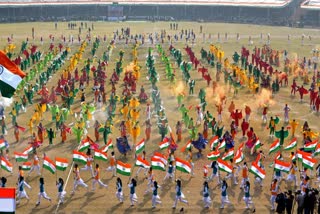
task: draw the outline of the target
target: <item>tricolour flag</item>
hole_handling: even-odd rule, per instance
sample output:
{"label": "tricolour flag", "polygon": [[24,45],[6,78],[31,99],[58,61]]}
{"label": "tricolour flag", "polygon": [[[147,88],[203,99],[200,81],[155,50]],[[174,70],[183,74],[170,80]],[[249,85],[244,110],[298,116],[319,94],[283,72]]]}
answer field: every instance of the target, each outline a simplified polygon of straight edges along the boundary
{"label": "tricolour flag", "polygon": [[153,156],[153,158],[155,158],[160,159],[166,166],[167,164],[167,157],[164,155],[158,152],[155,152]]}
{"label": "tricolour flag", "polygon": [[269,150],[269,154],[270,154],[279,150],[280,148],[280,142],[277,138],[271,145]]}
{"label": "tricolour flag", "polygon": [[145,141],[143,138],[141,141],[137,143],[135,150],[135,153],[138,154],[144,150],[145,150]]}
{"label": "tricolour flag", "polygon": [[214,150],[216,151],[213,151],[208,154],[207,155],[208,160],[215,161],[220,157],[220,153],[219,150]]}
{"label": "tricolour flag", "polygon": [[311,153],[309,153],[299,150],[297,150],[296,155],[298,159],[298,160],[302,162],[304,156],[306,156],[311,157]]}
{"label": "tricolour flag", "polygon": [[227,152],[226,151],[222,157],[222,160],[228,160],[234,157],[234,148],[229,149]]}
{"label": "tricolour flag", "polygon": [[0,160],[1,164],[1,168],[8,172],[12,172],[12,164],[7,160],[3,157],[2,156]]}
{"label": "tricolour flag", "polygon": [[23,71],[21,71],[19,67],[12,62],[6,55],[3,51],[0,51],[0,87],[1,95],[4,97],[11,98],[15,92],[16,89],[22,80],[26,75]]}
{"label": "tricolour flag", "polygon": [[315,140],[311,142],[304,145],[304,151],[314,151],[316,149],[318,142],[318,140]]}
{"label": "tricolour flag", "polygon": [[288,151],[296,147],[297,145],[297,139],[295,138],[293,138],[289,144],[289,145],[284,148],[285,151]]}
{"label": "tricolour flag", "polygon": [[100,150],[96,149],[94,152],[94,159],[105,161],[109,160],[108,159],[107,156],[108,155]]}
{"label": "tricolour flag", "polygon": [[218,150],[223,149],[227,146],[226,145],[224,138],[219,144],[217,148]]}
{"label": "tricolour flag", "polygon": [[313,154],[315,155],[313,156],[319,155],[320,153],[320,144],[318,144]]}
{"label": "tricolour flag", "polygon": [[87,155],[85,154],[74,150],[73,153],[73,161],[83,163],[81,164],[86,164],[87,162]]}
{"label": "tricolour flag", "polygon": [[135,164],[137,166],[145,168],[150,168],[150,163],[146,160],[145,160],[140,156],[138,156]]}
{"label": "tricolour flag", "polygon": [[275,170],[282,171],[288,173],[289,173],[291,167],[291,163],[290,162],[286,162],[276,159],[275,161],[274,168]]}
{"label": "tricolour flag", "polygon": [[109,140],[106,145],[102,147],[101,151],[103,152],[107,152],[109,149],[113,149],[112,139],[109,139]]}
{"label": "tricolour flag", "polygon": [[185,152],[186,150],[190,150],[192,146],[191,141],[192,140],[188,140],[188,143],[187,141],[186,145],[181,148],[181,152]]}
{"label": "tricolour flag", "polygon": [[16,162],[26,162],[28,159],[28,154],[21,153],[15,152],[14,152],[14,154]]}
{"label": "tricolour flag", "polygon": [[314,165],[316,164],[317,160],[309,156],[303,156],[302,165],[306,168],[313,170]]}
{"label": "tricolour flag", "polygon": [[234,162],[237,164],[243,161],[244,159],[244,155],[242,149],[238,148],[238,150],[237,150],[235,155],[234,158]]}
{"label": "tricolour flag", "polygon": [[31,145],[27,147],[27,149],[26,147],[22,153],[25,154],[30,154],[33,150],[33,146]]}
{"label": "tricolour flag", "polygon": [[11,214],[17,213],[16,212],[16,198],[15,200],[16,193],[16,189],[14,188],[0,188],[0,213]]}
{"label": "tricolour flag", "polygon": [[170,145],[170,143],[167,138],[163,138],[165,139],[161,142],[159,144],[160,149],[163,150],[169,147]]}
{"label": "tricolour flag", "polygon": [[189,173],[191,173],[191,164],[187,161],[177,158],[176,159],[176,169],[182,172]]}
{"label": "tricolour flag", "polygon": [[116,166],[117,170],[116,169],[117,173],[127,176],[130,176],[131,174],[131,165],[127,163],[124,163],[120,161],[117,161],[117,168]]}
{"label": "tricolour flag", "polygon": [[49,171],[53,174],[55,173],[56,169],[55,163],[46,156],[45,158],[44,156],[43,167],[43,168],[47,169]]}
{"label": "tricolour flag", "polygon": [[152,169],[165,171],[165,165],[160,159],[152,157],[151,159],[151,163]]}
{"label": "tricolour flag", "polygon": [[219,137],[217,136],[213,136],[215,137],[212,137],[209,143],[211,152],[213,149],[214,147],[215,149],[218,145],[219,141]]}
{"label": "tricolour flag", "polygon": [[257,139],[254,146],[255,150],[259,149],[261,146],[261,142],[259,138],[257,138]]}
{"label": "tricolour flag", "polygon": [[67,169],[68,165],[68,160],[65,158],[56,157],[55,160],[56,169],[61,171],[65,171]]}
{"label": "tricolour flag", "polygon": [[260,179],[264,179],[266,174],[265,170],[259,167],[257,163],[255,162],[253,162],[250,169],[248,170],[256,176],[262,178]]}
{"label": "tricolour flag", "polygon": [[[0,139],[0,150],[1,150],[5,149],[7,145],[6,144],[5,140],[4,139]],[[0,79],[0,81],[1,81],[1,80]]]}
{"label": "tricolour flag", "polygon": [[229,173],[232,173],[233,169],[232,166],[225,161],[219,158],[217,161],[219,170]]}
{"label": "tricolour flag", "polygon": [[84,141],[83,139],[79,147],[78,151],[81,152],[86,151],[89,147],[90,149],[90,142],[87,137],[86,139],[85,137]]}
{"label": "tricolour flag", "polygon": [[30,162],[24,162],[22,165],[22,170],[27,171],[31,170],[32,163]]}

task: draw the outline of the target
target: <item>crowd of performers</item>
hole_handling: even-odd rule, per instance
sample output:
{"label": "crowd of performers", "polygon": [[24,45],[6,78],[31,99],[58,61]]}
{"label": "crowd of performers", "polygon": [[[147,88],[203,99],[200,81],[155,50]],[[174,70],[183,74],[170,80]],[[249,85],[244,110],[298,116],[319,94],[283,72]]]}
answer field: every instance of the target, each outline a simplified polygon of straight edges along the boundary
{"label": "crowd of performers", "polygon": [[[2,130],[1,164],[10,161],[9,144],[5,138],[8,131],[14,133],[16,142],[21,142],[20,133],[25,131],[32,149],[27,151],[32,157],[31,167],[19,166],[17,194],[17,203],[23,198],[29,198],[25,188],[31,188],[23,172],[29,169],[28,176],[34,171],[41,176],[40,163],[41,159],[46,160],[46,156],[40,159],[38,152],[47,137],[52,145],[59,132],[61,144],[67,142],[69,134],[74,134],[77,143],[81,146],[87,138],[88,129],[94,128],[94,140],[90,140],[90,146],[85,155],[87,164],[81,169],[78,163],[73,164],[74,184],[72,194],[74,194],[78,186],[89,188],[80,175],[80,171],[89,171],[92,177],[92,191],[97,183],[104,188],[109,186],[101,181],[100,164],[94,162],[95,153],[101,149],[99,142],[102,134],[104,148],[110,148],[110,140],[113,128],[119,128],[120,136],[116,138],[116,145],[120,155],[134,154],[134,160],[142,160],[144,164],[140,165],[135,178],[131,177],[128,182],[130,205],[134,206],[138,200],[136,193],[138,174],[143,169],[148,181],[146,193],[151,192],[152,207],[162,203],[158,193],[161,189],[160,182],[164,183],[169,179],[176,182],[174,209],[179,201],[188,204],[182,191],[183,181],[175,178],[178,169],[195,177],[193,149],[197,150],[196,159],[205,158],[202,153],[210,146],[207,158],[212,161],[202,167],[204,180],[202,188],[204,207],[208,208],[212,206],[210,183],[215,180],[221,191],[221,208],[231,203],[228,197],[228,180],[231,179],[231,187],[240,183],[246,208],[251,208],[255,212],[251,191],[252,183],[261,189],[265,175],[265,155],[260,148],[267,147],[266,143],[262,144],[250,122],[252,110],[248,105],[236,107],[232,100],[227,108],[227,96],[217,92],[221,74],[224,73],[224,83],[237,97],[239,90],[249,89],[255,95],[262,88],[269,90],[276,98],[278,90],[289,85],[289,76],[293,76],[291,96],[298,92],[302,103],[304,94],[310,94],[310,110],[319,113],[320,98],[318,90],[320,77],[315,60],[290,61],[287,51],[272,50],[270,46],[254,47],[250,56],[250,49],[243,47],[240,54],[236,51],[232,57],[232,62],[225,56],[223,50],[212,44],[209,50],[201,49],[201,59],[197,58],[191,47],[186,46],[183,51],[175,48],[172,41],[195,39],[195,33],[186,30],[172,36],[164,30],[149,37],[150,45],[156,43],[155,49],[159,56],[159,61],[165,68],[160,75],[155,66],[155,58],[152,48],[148,48],[146,63],[147,78],[151,86],[150,96],[141,83],[141,67],[138,63],[138,43],[145,45],[145,37],[140,35],[132,36],[128,28],[116,32],[104,52],[102,58],[97,61],[93,60],[102,42],[106,43],[106,36],[103,40],[97,37],[93,41],[88,37],[80,43],[78,50],[71,54],[71,49],[61,43],[55,48],[54,37],[50,37],[51,43],[48,53],[43,53],[33,44],[28,51],[28,40],[23,42],[19,56],[12,60],[23,70],[28,70],[27,76],[19,86],[17,92],[21,95],[21,100],[13,103],[10,112],[12,126],[7,127],[4,111],[0,122]],[[303,139],[297,139],[296,135],[299,129],[299,121],[289,117],[292,106],[284,105],[283,116],[269,114],[271,106],[265,101],[259,108],[263,123],[269,131],[271,143],[269,154],[276,153],[273,163],[269,166],[274,168],[273,180],[270,186],[270,195],[271,209],[276,210],[275,201],[281,209],[280,182],[292,182],[298,193],[309,199],[316,191],[310,188],[320,181],[320,167],[315,167],[315,156],[319,154],[318,133],[311,129],[306,120],[301,128]],[[184,101],[187,94],[182,90],[175,91],[179,115],[179,119],[174,128],[170,127],[158,82],[163,74],[165,80],[169,81],[172,89],[177,87],[175,66],[181,72],[184,83],[189,89],[189,96],[195,93],[196,78],[193,70],[197,70],[208,85],[200,89],[198,93],[199,104],[187,106]],[[151,129],[154,118],[161,140],[159,146],[163,151],[162,158],[151,158],[151,162],[161,162],[167,172],[163,180],[155,178],[154,170],[158,169],[158,165],[150,164],[144,150],[140,156],[137,148],[138,140],[142,138],[147,142],[151,139]],[[120,50],[114,71],[106,71],[116,42],[124,42],[127,46],[131,39],[133,43],[132,54],[132,61],[128,66],[123,65],[124,52]],[[211,89],[218,99],[215,105],[217,112],[216,116],[207,109],[207,88]],[[59,203],[63,203],[66,194],[64,180],[60,178],[56,181]],[[115,177],[118,173],[118,159],[112,150],[108,169]],[[46,195],[44,178],[40,177],[37,207],[42,197],[51,202],[50,196]],[[34,106],[33,114],[25,125],[18,124],[19,115]],[[116,181],[116,197],[123,204],[124,198],[122,180],[120,175]],[[88,45],[92,45],[91,58],[86,59],[81,70],[79,64]],[[182,146],[181,152],[186,155],[186,162],[181,162],[177,155],[178,145],[183,141],[187,143]],[[103,121],[95,120],[94,115],[97,110],[105,113],[107,119]],[[47,88],[47,83],[54,75],[59,77],[55,87]],[[254,157],[251,167],[245,160],[245,154]],[[144,106],[145,122],[141,124],[140,111]],[[53,121],[56,128],[47,128],[44,122]],[[283,195],[283,200],[292,200],[292,192]],[[73,112],[72,107],[77,105],[80,100],[80,112]],[[311,178],[316,169],[317,182],[311,184]],[[7,177],[1,177],[1,187],[6,187]],[[162,45],[167,39],[171,45],[167,51]],[[230,118],[223,118],[222,112],[226,110],[230,113]],[[121,116],[120,124],[115,123],[116,114]],[[254,173],[254,180],[250,183],[249,172]],[[292,150],[289,158],[281,153]],[[240,135],[242,144],[237,145],[236,138]],[[223,120],[232,121],[227,129]],[[107,84],[111,84],[111,92],[105,90]],[[185,130],[189,133],[188,138],[182,138]],[[145,133],[141,137],[141,126],[145,127]],[[318,57],[319,51],[314,51],[312,57]],[[49,120],[44,115],[48,112],[52,114]],[[297,142],[302,141],[302,148],[297,148]],[[93,127],[89,127],[92,120],[96,121]],[[213,73],[215,73],[215,81],[211,82]],[[7,55],[12,58],[12,52],[8,51]],[[304,83],[298,86],[299,78]],[[285,68],[280,71],[281,62]],[[196,115],[195,122],[191,115]],[[89,94],[87,88],[93,89]],[[292,141],[287,145],[290,136]],[[136,90],[140,84],[140,91]],[[216,71],[210,72],[214,67]],[[298,166],[301,161],[302,168]],[[279,126],[282,119],[283,125]],[[286,179],[284,173],[288,174]],[[285,207],[290,210],[290,206]]]}

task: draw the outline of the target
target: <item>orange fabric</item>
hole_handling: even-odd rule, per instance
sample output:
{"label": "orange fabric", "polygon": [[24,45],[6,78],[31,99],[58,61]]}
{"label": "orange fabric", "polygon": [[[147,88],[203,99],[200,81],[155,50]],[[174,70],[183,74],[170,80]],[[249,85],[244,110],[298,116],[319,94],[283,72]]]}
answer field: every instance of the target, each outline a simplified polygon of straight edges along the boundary
{"label": "orange fabric", "polygon": [[91,161],[92,163],[91,156],[88,156],[86,165],[89,166],[91,166]]}
{"label": "orange fabric", "polygon": [[35,156],[34,159],[33,163],[34,165],[38,165],[39,164],[39,160],[37,156]]}
{"label": "orange fabric", "polygon": [[243,178],[247,178],[248,176],[248,171],[247,167],[244,167],[242,171],[242,174]]}
{"label": "orange fabric", "polygon": [[98,180],[99,180],[100,176],[100,169],[98,168],[97,167],[96,172],[95,179]]}
{"label": "orange fabric", "polygon": [[110,160],[110,166],[115,166],[115,158],[112,156]]}
{"label": "orange fabric", "polygon": [[2,65],[12,73],[18,75],[22,78],[24,78],[26,75],[22,70],[9,59],[3,51],[0,51],[0,60]]}
{"label": "orange fabric", "polygon": [[276,184],[274,181],[271,186],[271,194],[276,196],[277,194],[276,188]]}

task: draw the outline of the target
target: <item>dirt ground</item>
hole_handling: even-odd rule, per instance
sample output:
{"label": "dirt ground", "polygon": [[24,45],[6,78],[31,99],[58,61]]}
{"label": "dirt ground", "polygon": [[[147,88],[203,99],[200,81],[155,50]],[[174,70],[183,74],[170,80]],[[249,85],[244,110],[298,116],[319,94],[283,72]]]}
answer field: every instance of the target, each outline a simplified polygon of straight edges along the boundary
{"label": "dirt ground", "polygon": [[[182,179],[182,189],[190,205],[178,204],[176,211],[172,209],[175,193],[175,184],[168,181],[162,182],[165,172],[155,171],[156,177],[162,187],[159,193],[163,204],[152,211],[151,206],[151,193],[144,195],[148,182],[144,179],[143,173],[139,174],[137,190],[138,204],[130,208],[129,195],[129,189],[126,185],[129,177],[121,176],[123,183],[125,200],[123,204],[119,204],[115,196],[116,188],[116,178],[112,177],[111,173],[104,170],[110,163],[98,161],[102,170],[102,181],[110,186],[106,189],[98,189],[94,192],[88,191],[80,187],[74,196],[70,195],[73,185],[73,175],[69,175],[70,167],[64,172],[58,171],[55,176],[46,170],[41,170],[42,174],[45,179],[45,186],[47,194],[54,199],[51,203],[42,199],[40,206],[35,207],[39,190],[39,177],[34,173],[27,178],[27,182],[32,186],[32,190],[27,190],[30,200],[23,200],[17,207],[17,213],[143,213],[178,213],[182,206],[186,213],[249,213],[242,199],[243,195],[238,186],[229,185],[228,194],[232,205],[220,210],[220,188],[216,186],[216,182],[209,182],[210,191],[213,202],[212,207],[208,210],[203,209],[202,194],[203,172],[203,165],[211,163],[205,158],[210,149],[207,145],[203,158],[197,159],[194,151],[195,177],[179,172],[175,176]],[[192,49],[200,60],[200,51],[201,47],[209,50],[210,43],[218,44],[225,52],[225,57],[231,58],[234,51],[240,52],[242,45],[248,47],[248,39],[251,35],[255,46],[261,47],[260,34],[262,34],[264,43],[269,32],[271,36],[271,48],[278,50],[287,50],[291,59],[297,58],[301,60],[305,55],[308,59],[312,56],[311,50],[318,47],[320,42],[318,29],[303,29],[278,27],[216,23],[191,23],[179,22],[179,29],[193,29],[197,34],[197,41]],[[72,34],[76,40],[79,29],[69,30],[66,23],[58,23],[58,29],[54,29],[54,23],[17,23],[17,24],[0,24],[0,48],[4,49],[7,44],[7,38],[13,35],[13,41],[16,46],[15,53],[19,52],[22,40],[29,38],[30,44],[36,44],[41,51],[47,52],[49,44],[49,35],[54,35],[56,47],[60,42],[62,34],[68,38]],[[267,154],[271,143],[266,126],[261,119],[261,110],[258,105],[261,96],[251,94],[247,88],[241,89],[236,97],[221,80],[220,84],[227,96],[227,101],[223,113],[223,123],[228,131],[231,121],[227,108],[232,100],[238,109],[244,109],[245,104],[250,105],[253,111],[250,122],[264,145],[262,149]],[[283,108],[286,102],[291,107],[290,118],[295,118],[301,126],[306,119],[313,131],[319,131],[318,116],[310,111],[308,95],[304,98],[304,102],[300,104],[298,96],[290,97],[290,87],[293,77],[289,77],[289,87],[282,87],[279,93],[275,95],[267,117],[278,115],[283,118]],[[109,41],[113,32],[122,27],[130,27],[132,34],[140,33],[147,34],[165,30],[170,34],[175,33],[166,22],[131,22],[117,23],[95,22],[92,35],[102,37],[106,34]],[[158,85],[170,126],[174,129],[177,120],[181,120],[181,116],[177,108],[177,101],[168,81],[165,77],[164,66],[155,48],[153,53],[156,58],[156,69],[160,76],[160,81]],[[252,184],[251,191],[256,208],[256,213],[270,213],[270,194],[269,187],[271,180],[273,168],[268,167],[274,158],[274,154],[268,155],[264,162],[267,172],[263,188],[257,187],[253,184],[254,178],[250,173],[250,180]],[[9,112],[11,108],[7,107],[5,111],[7,118],[8,134],[6,138],[10,145],[10,161],[13,165],[13,175],[0,169],[0,176],[8,177],[8,186],[15,187],[17,178],[19,164],[15,162],[13,152],[20,152],[27,146],[29,134],[28,130],[21,134],[21,139],[19,143],[15,143]],[[72,163],[72,152],[77,146],[74,135],[69,135],[66,143],[62,144],[58,133],[53,145],[49,146],[47,138],[39,150],[41,157],[44,152],[53,160],[56,156],[68,158]],[[109,79],[113,70],[121,49],[125,51],[123,67],[130,64],[133,59],[132,54],[132,45],[116,44],[106,71]],[[137,91],[142,84],[151,97],[151,84],[146,78],[147,71],[145,64],[149,44],[138,47],[138,59],[141,66],[141,77],[138,81]],[[160,137],[156,124],[156,118],[152,118],[152,139],[145,143],[148,160],[155,151],[159,150]],[[184,102],[186,106],[195,105],[199,103],[197,96],[200,88],[206,87],[206,83],[196,70],[191,70],[191,77],[196,80],[195,95],[185,97]],[[55,183],[57,177],[61,177],[67,182],[65,203],[57,207],[57,190]],[[19,125],[26,127],[34,108],[28,105],[28,111],[20,115],[17,120]],[[207,109],[216,117],[215,101],[209,87],[207,91]],[[119,134],[119,122],[122,117],[117,109],[117,113],[111,137],[114,143]],[[180,153],[180,149],[188,139],[188,133],[184,130],[183,139],[179,146],[176,156],[185,159],[187,154]],[[116,158],[134,165],[133,153],[126,157],[120,155],[115,147]],[[94,63],[95,66],[108,45],[103,41],[98,49]],[[54,127],[54,123],[50,121],[51,116],[50,112],[46,112],[42,122],[46,128]],[[81,69],[85,59],[92,56],[90,51],[93,44],[89,44],[83,56],[83,61],[76,66]],[[81,172],[83,180],[91,187],[92,180],[89,172]],[[94,117],[101,123],[105,122],[106,114],[100,111],[95,113]],[[182,50],[183,58],[187,60],[186,52],[182,49],[186,43],[181,41],[172,45]],[[141,104],[140,124],[144,122],[146,117],[144,113],[147,104]],[[91,102],[93,95],[91,87],[86,87],[86,101]],[[73,112],[80,112],[80,98],[76,98],[76,102],[72,107]],[[48,89],[57,84],[58,73],[47,84]],[[199,32],[199,25],[202,25],[207,38],[205,44]],[[246,162],[251,163],[255,158],[245,149]],[[182,75],[176,64],[177,84],[182,80]],[[70,57],[78,48],[79,44],[72,44]],[[93,122],[91,120],[91,127],[88,131],[90,136],[94,137]],[[240,131],[236,137],[236,149],[241,141]],[[204,63],[213,77],[216,70]],[[302,136],[299,128],[297,135],[299,143],[301,147]],[[282,181],[281,190],[292,187]],[[75,121],[74,116],[70,116],[66,124],[70,124]],[[35,40],[32,40],[31,31],[32,26],[35,30]],[[306,34],[305,43],[301,45],[301,35]],[[169,55],[168,49],[169,45],[167,42],[162,45]],[[111,87],[108,83],[105,90],[110,94]],[[284,152],[285,161],[288,161],[289,152]],[[142,126],[140,139],[144,137],[144,126]],[[217,43],[217,36],[219,32],[222,43]],[[241,40],[236,42],[236,33],[240,34]],[[86,29],[82,29],[81,38],[85,37]],[[196,112],[192,109],[191,115],[196,120]],[[188,86],[183,84],[184,91],[188,94]],[[40,37],[44,38],[44,45],[40,45]],[[229,40],[225,41],[224,36],[227,31]],[[208,41],[208,33],[212,34],[212,40]],[[122,93],[122,88],[117,88],[117,94]],[[276,128],[279,129],[283,123],[282,119]],[[289,33],[291,37],[291,42],[286,41]],[[124,76],[123,72],[120,77],[120,84]],[[13,98],[19,100],[20,93]],[[40,96],[36,94],[35,99],[39,101]],[[298,78],[298,86],[303,82]],[[290,141],[290,137],[286,139],[285,144]],[[171,63],[175,62],[171,56]],[[310,34],[312,39],[307,39]],[[203,131],[201,126],[198,131]],[[101,147],[104,142],[100,141]],[[132,170],[136,172],[137,167]]]}

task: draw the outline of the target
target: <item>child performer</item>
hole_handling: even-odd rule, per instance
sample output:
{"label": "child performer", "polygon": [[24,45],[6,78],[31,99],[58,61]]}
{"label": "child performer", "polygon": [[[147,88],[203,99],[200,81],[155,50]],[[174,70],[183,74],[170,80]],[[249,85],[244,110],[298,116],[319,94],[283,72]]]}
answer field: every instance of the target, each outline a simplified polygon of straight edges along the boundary
{"label": "child performer", "polygon": [[96,190],[95,189],[95,184],[97,183],[102,187],[108,188],[107,187],[109,186],[101,182],[100,177],[100,171],[99,164],[96,164],[95,169],[93,182],[92,180],[92,191]]}
{"label": "child performer", "polygon": [[137,202],[137,198],[138,200],[136,193],[135,194],[135,189],[137,185],[137,183],[135,179],[133,177],[131,180],[131,183],[129,184],[128,185],[130,189],[130,198],[131,206],[134,206],[134,203]]}
{"label": "child performer", "polygon": [[165,177],[164,177],[163,181],[164,181],[169,178],[171,178],[172,181],[174,177],[174,170],[173,163],[171,160],[169,163],[168,170]]}
{"label": "child performer", "polygon": [[66,193],[64,190],[63,192],[64,182],[62,178],[59,178],[57,182],[56,182],[58,190],[58,204],[63,204],[64,202],[64,197]]}
{"label": "child performer", "polygon": [[188,201],[183,199],[184,197],[184,196],[181,190],[181,180],[177,179],[179,180],[176,180],[176,195],[173,207],[171,208],[175,209],[178,201],[182,202],[188,205],[189,204]]}
{"label": "child performer", "polygon": [[228,198],[227,191],[228,185],[226,181],[227,180],[223,180],[222,182],[221,191],[221,207],[219,208],[223,209],[225,204],[226,203],[231,204]]}
{"label": "child performer", "polygon": [[158,185],[156,181],[153,182],[152,192],[153,190],[152,201],[152,208],[156,208],[156,204],[161,204],[162,202],[161,203],[160,198],[158,194]]}
{"label": "child performer", "polygon": [[211,203],[211,199],[209,193],[209,188],[208,183],[206,180],[203,185],[203,199],[205,206],[206,210],[207,209],[210,207]]}
{"label": "child performer", "polygon": [[120,178],[118,176],[116,184],[117,193],[116,191],[116,196],[120,202],[121,203],[123,203],[123,197],[122,186],[122,182]]}
{"label": "child performer", "polygon": [[17,199],[16,203],[18,204],[20,203],[20,199],[25,198],[28,200],[29,200],[29,198],[26,192],[24,187],[26,186],[30,189],[31,189],[31,185],[30,187],[24,180],[24,177],[22,176],[19,177],[18,188],[17,195],[16,199]]}
{"label": "child performer", "polygon": [[107,169],[107,171],[112,171],[113,175],[113,177],[116,176],[116,161],[115,154],[113,151],[111,152],[110,165]]}
{"label": "child performer", "polygon": [[88,185],[84,183],[85,182],[81,179],[80,174],[80,173],[79,169],[78,164],[75,164],[73,172],[74,174],[74,184],[73,189],[71,193],[72,194],[74,194],[77,187],[79,185],[88,189]]}
{"label": "child performer", "polygon": [[255,207],[250,195],[250,182],[247,180],[245,183],[244,188],[244,192],[245,194],[243,199],[244,199],[246,205],[246,209],[249,209],[249,206],[251,203],[253,210],[252,212],[254,213],[255,211]]}
{"label": "child performer", "polygon": [[42,177],[41,176],[39,180],[40,184],[40,191],[38,195],[38,203],[37,201],[36,206],[39,206],[40,205],[40,201],[42,197],[51,202],[51,198],[47,196],[47,195],[44,188],[44,178]]}
{"label": "child performer", "polygon": [[28,174],[28,176],[30,175],[32,171],[36,170],[39,176],[40,175],[41,175],[40,171],[40,167],[39,158],[37,155],[37,153],[38,152],[34,151],[33,160],[33,165],[30,170]]}
{"label": "child performer", "polygon": [[92,165],[93,159],[91,153],[91,149],[88,149],[86,154],[87,156],[87,162],[85,166],[86,167],[81,168],[81,171],[85,171],[90,170],[92,178],[93,176],[94,178],[94,175]]}

